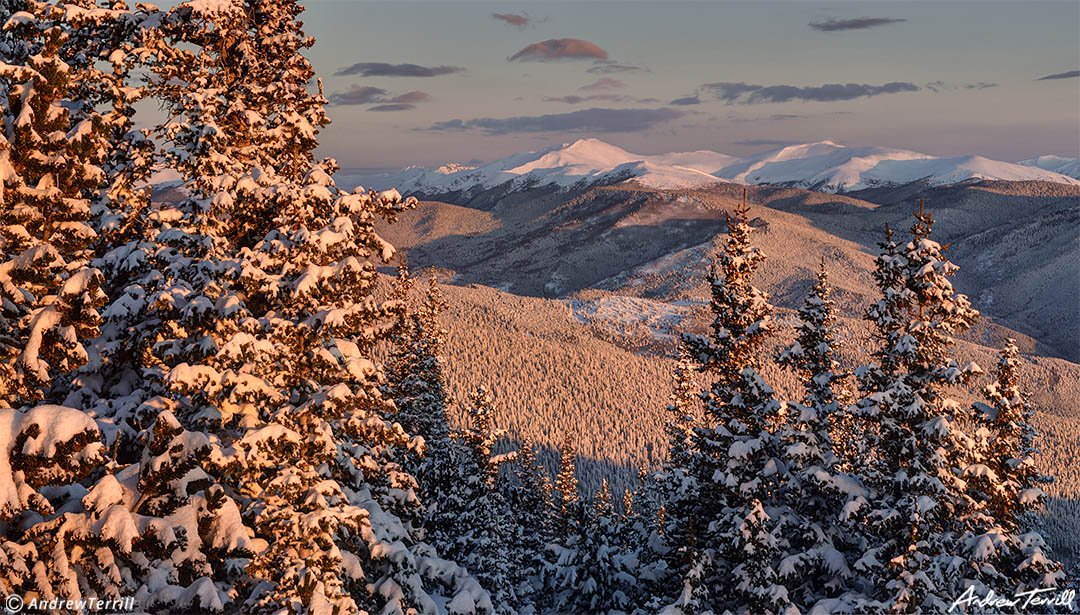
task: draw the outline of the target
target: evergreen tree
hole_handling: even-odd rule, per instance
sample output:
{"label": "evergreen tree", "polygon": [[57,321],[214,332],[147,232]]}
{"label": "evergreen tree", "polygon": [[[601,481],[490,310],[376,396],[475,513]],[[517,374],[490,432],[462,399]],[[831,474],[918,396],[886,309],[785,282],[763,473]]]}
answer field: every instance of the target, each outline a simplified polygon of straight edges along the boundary
{"label": "evergreen tree", "polygon": [[580,564],[573,604],[575,612],[604,613],[623,610],[630,606],[635,580],[633,565],[636,560],[622,541],[624,534],[620,521],[615,511],[607,481],[603,479],[600,488],[594,497],[581,529],[579,544]]}
{"label": "evergreen tree", "polygon": [[695,430],[700,416],[700,388],[693,377],[694,365],[685,352],[681,350],[679,359],[673,372],[673,389],[668,407],[668,421],[665,427],[669,443],[669,455],[659,479],[663,507],[663,517],[657,525],[662,539],[651,543],[650,555],[662,562],[664,574],[654,588],[659,593],[670,593],[669,599],[674,599],[680,588],[671,593],[669,579],[683,580],[689,574],[695,559],[697,545],[695,511],[700,505],[700,499],[696,463],[698,459]]}
{"label": "evergreen tree", "polygon": [[89,224],[91,197],[103,180],[101,166],[109,150],[106,120],[83,95],[91,82],[100,78],[100,72],[72,61],[79,52],[69,45],[74,25],[64,21],[64,10],[44,2],[30,2],[13,22],[19,41],[38,52],[25,58],[25,64],[0,64],[0,74],[11,83],[0,109],[4,130],[0,138],[0,403],[17,406],[45,399],[55,379],[87,362],[84,341],[98,335],[99,309],[105,301],[101,273],[88,265],[91,244],[96,234]]}
{"label": "evergreen tree", "polygon": [[[231,608],[257,612],[434,611],[436,594],[448,594],[453,612],[492,611],[489,596],[463,568],[443,559],[422,540],[424,512],[415,478],[399,465],[405,448],[422,451],[424,443],[393,421],[395,410],[383,370],[372,360],[377,346],[388,340],[403,304],[375,299],[376,263],[390,261],[394,249],[373,231],[376,219],[389,219],[414,204],[391,190],[381,194],[338,191],[330,177],[336,165],[310,162],[315,138],[288,138],[289,131],[273,126],[300,125],[323,110],[301,108],[321,97],[258,96],[234,83],[256,67],[234,64],[240,57],[279,36],[282,42],[298,32],[298,4],[248,2],[184,3],[159,18],[161,27],[145,33],[140,53],[151,60],[151,89],[173,117],[158,134],[169,148],[163,160],[182,174],[186,197],[176,204],[154,203],[143,216],[149,224],[127,244],[107,252],[101,260],[127,275],[127,284],[107,312],[115,332],[127,331],[128,342],[105,351],[130,353],[129,369],[86,374],[83,398],[94,401],[100,415],[119,433],[140,433],[167,409],[191,436],[230,444],[211,456],[204,470],[235,502],[253,546],[250,552],[208,572],[212,583],[235,588]],[[270,54],[253,59],[274,64],[265,70],[306,85],[303,57]],[[129,463],[145,464],[138,442],[127,447]],[[192,606],[177,598],[158,610]],[[309,161],[299,169],[284,161]]]}
{"label": "evergreen tree", "polygon": [[468,410],[470,425],[468,429],[453,434],[454,440],[449,466],[441,470],[451,476],[446,482],[447,491],[439,494],[428,515],[426,526],[431,533],[431,542],[441,554],[461,564],[474,574],[484,588],[490,592],[495,613],[512,613],[520,607],[513,570],[514,558],[509,548],[513,540],[514,530],[511,519],[511,511],[501,492],[495,489],[495,481],[500,463],[511,460],[514,456],[494,455],[492,449],[498,434],[493,425],[493,400],[486,388],[480,387],[472,393]]}
{"label": "evergreen tree", "polygon": [[555,538],[551,546],[553,563],[551,578],[551,588],[554,593],[555,608],[560,609],[572,609],[576,599],[581,577],[581,559],[583,555],[581,542],[584,507],[580,499],[576,474],[576,455],[573,445],[573,434],[567,431],[560,449],[560,464],[555,483]]}
{"label": "evergreen tree", "polygon": [[852,418],[840,403],[836,388],[841,375],[836,353],[835,311],[825,263],[822,259],[816,281],[799,311],[798,333],[794,343],[779,353],[776,363],[796,370],[804,387],[803,403],[789,405],[795,421],[777,433],[790,480],[781,485],[780,497],[790,505],[794,526],[787,531],[790,543],[779,570],[793,598],[804,610],[824,599],[829,609],[843,610],[834,597],[846,594],[844,600],[850,602],[858,599],[849,565],[861,556],[866,547],[854,530],[862,521],[859,511],[865,509],[868,493],[855,477],[843,473],[834,437],[838,424],[853,424]]}
{"label": "evergreen tree", "polygon": [[1044,495],[1038,485],[1040,481],[1034,462],[1036,434],[1032,422],[1034,411],[1020,386],[1020,370],[1019,351],[1013,339],[1008,338],[999,358],[995,380],[982,389],[987,403],[976,402],[975,409],[987,433],[985,463],[997,478],[993,491],[989,493],[988,509],[991,515],[1006,528],[1013,531],[1019,529],[1026,514],[1038,508]]}
{"label": "evergreen tree", "polygon": [[948,353],[952,334],[970,327],[977,316],[965,296],[955,292],[948,279],[957,268],[944,257],[944,247],[929,239],[933,223],[931,215],[920,210],[912,230],[912,240],[900,247],[887,235],[875,276],[883,296],[868,312],[883,344],[872,367],[862,370],[864,387],[870,394],[859,402],[861,414],[878,423],[880,431],[872,445],[880,456],[865,467],[864,482],[877,492],[868,516],[871,548],[855,567],[873,578],[881,608],[895,612],[947,609],[945,598],[961,593],[956,573],[966,571],[952,522],[974,506],[959,476],[972,442],[955,419],[958,405],[943,395],[942,387],[967,381],[979,369],[974,363],[962,368]]}
{"label": "evergreen tree", "polygon": [[1034,411],[1021,388],[1019,353],[1014,340],[1010,338],[1001,352],[994,381],[982,389],[988,403],[976,402],[973,409],[980,427],[976,435],[978,447],[963,475],[974,490],[979,507],[965,519],[968,525],[963,544],[970,558],[980,564],[970,572],[979,582],[1004,595],[1028,590],[1060,586],[1064,579],[1063,566],[1049,556],[1044,539],[1035,531],[1030,531],[1032,513],[1040,507],[1046,494],[1037,485],[1044,480],[1036,471],[1034,459],[1036,433],[1031,423]]}
{"label": "evergreen tree", "polygon": [[[754,607],[772,612],[784,611],[791,604],[785,588],[777,583],[777,555],[783,552],[783,545],[776,544],[791,513],[783,501],[757,512],[787,479],[775,431],[786,423],[785,409],[758,373],[765,337],[773,330],[767,294],[752,285],[751,278],[766,256],[750,242],[751,230],[745,198],[734,219],[728,219],[728,236],[710,276],[712,295],[710,307],[714,317],[709,336],[684,336],[689,351],[712,381],[705,400],[705,414],[710,426],[697,429],[695,470],[700,492],[695,506],[680,514],[693,525],[691,532],[696,553],[677,602],[700,612]],[[761,525],[752,531],[745,531],[749,522]],[[737,576],[738,583],[727,582]]]}
{"label": "evergreen tree", "polygon": [[524,614],[528,612],[539,613],[549,606],[548,595],[545,591],[552,568],[549,550],[555,538],[555,510],[552,495],[552,485],[548,472],[538,460],[532,442],[526,441],[520,448],[514,462],[514,480],[500,483],[517,526],[511,546],[515,562],[515,573],[511,577]]}

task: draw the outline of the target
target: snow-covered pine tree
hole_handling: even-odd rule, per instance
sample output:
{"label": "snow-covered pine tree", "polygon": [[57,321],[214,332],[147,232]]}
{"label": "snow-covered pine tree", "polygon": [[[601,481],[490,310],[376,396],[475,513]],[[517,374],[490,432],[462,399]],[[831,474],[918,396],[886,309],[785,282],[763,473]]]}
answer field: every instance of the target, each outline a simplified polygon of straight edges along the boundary
{"label": "snow-covered pine tree", "polygon": [[[23,413],[13,413],[2,431],[14,487],[23,509],[4,521],[19,520],[5,528],[5,580],[9,593],[32,597],[71,599],[135,597],[148,608],[187,595],[189,606],[220,607],[219,590],[206,575],[246,549],[247,540],[234,505],[207,481],[199,466],[211,452],[210,442],[168,426],[147,435],[142,464],[124,468],[106,460],[109,426],[73,408],[39,405]],[[122,113],[130,98],[122,79],[101,71],[98,63],[124,64],[124,40],[142,22],[122,7],[100,8],[89,0],[67,3],[29,2],[11,21],[11,31],[27,52],[24,64],[0,68],[13,82],[4,111],[6,126],[2,159],[4,189],[2,252],[15,251],[15,259],[0,266],[7,280],[3,293],[15,293],[14,303],[4,300],[9,313],[30,307],[29,332],[21,358],[40,352],[47,362],[38,361],[35,387],[22,401],[47,394],[50,382],[57,398],[61,396],[56,376],[86,359],[82,343],[97,330],[101,273],[86,266],[96,237],[89,223],[92,202],[111,186],[108,168],[118,145],[112,140],[128,120]],[[17,375],[3,383],[24,386],[28,380]],[[49,499],[34,496],[39,488]]]}
{"label": "snow-covered pine tree", "polygon": [[908,244],[896,245],[888,232],[874,274],[883,296],[868,312],[882,344],[874,364],[860,371],[863,389],[870,393],[859,402],[859,413],[879,426],[877,433],[867,432],[878,457],[860,467],[864,484],[877,492],[867,516],[870,548],[855,568],[872,579],[880,608],[894,612],[947,609],[946,597],[960,595],[963,574],[968,570],[953,525],[973,504],[959,475],[968,462],[963,453],[974,445],[956,420],[959,405],[946,397],[942,387],[967,381],[980,368],[972,363],[962,368],[949,352],[953,334],[969,327],[978,315],[965,296],[956,292],[948,279],[957,268],[944,257],[945,248],[930,239],[933,223],[931,215],[920,208]]}
{"label": "snow-covered pine tree", "polygon": [[0,403],[17,407],[45,399],[55,378],[83,364],[88,357],[82,342],[98,334],[99,309],[104,302],[101,272],[87,265],[95,233],[89,224],[90,198],[104,179],[101,166],[108,152],[106,120],[84,96],[89,83],[100,76],[95,69],[78,67],[72,59],[78,52],[69,45],[71,25],[64,22],[64,10],[44,2],[28,2],[25,12],[17,13],[7,24],[33,53],[21,65],[0,64],[0,74],[12,84],[0,109],[5,131],[0,137],[0,324]]}
{"label": "snow-covered pine tree", "polygon": [[555,533],[551,551],[553,563],[551,572],[550,585],[554,595],[555,609],[572,608],[579,585],[582,552],[581,548],[582,524],[584,516],[584,506],[580,498],[576,473],[576,454],[574,446],[574,433],[567,430],[560,448],[560,457],[559,468],[554,485],[555,493]]}
{"label": "snow-covered pine tree", "polygon": [[[824,599],[830,610],[844,610],[841,603],[833,599],[841,594],[849,605],[856,601],[859,593],[853,590],[850,564],[862,555],[865,545],[859,541],[859,533],[844,531],[862,520],[857,513],[866,507],[868,493],[859,483],[857,478],[841,472],[841,463],[834,438],[838,424],[852,425],[853,421],[839,401],[838,382],[842,376],[836,354],[835,310],[826,265],[822,258],[816,280],[800,309],[796,341],[778,354],[777,363],[797,371],[804,388],[802,404],[790,404],[794,422],[777,432],[789,478],[781,487],[780,496],[791,508],[791,521],[798,525],[788,529],[789,544],[780,572],[792,598],[804,611]],[[850,442],[852,449],[859,443]]]}
{"label": "snow-covered pine tree", "polygon": [[[392,347],[386,366],[387,378],[386,392],[394,400],[396,411],[393,418],[409,433],[424,439],[424,449],[422,458],[411,451],[404,451],[403,466],[417,478],[420,489],[418,495],[430,515],[447,497],[459,490],[460,475],[455,466],[460,455],[459,445],[452,440],[447,411],[450,401],[441,359],[445,346],[446,332],[439,323],[439,315],[445,308],[445,301],[433,277],[423,302],[418,309],[408,309],[400,312],[391,341]],[[401,263],[395,283],[394,298],[409,305],[414,284],[406,265]]]}
{"label": "snow-covered pine tree", "polygon": [[[253,2],[184,3],[160,18],[163,27],[145,33],[138,54],[150,59],[151,87],[173,119],[158,133],[169,149],[163,160],[182,175],[186,197],[176,203],[154,203],[145,214],[148,235],[111,251],[102,259],[129,276],[127,285],[107,311],[117,331],[128,331],[131,370],[85,376],[98,381],[89,394],[105,423],[136,438],[168,411],[184,430],[220,446],[201,465],[210,480],[188,489],[195,496],[219,482],[223,494],[235,501],[251,539],[251,552],[212,570],[211,583],[232,589],[230,607],[252,612],[315,612],[332,607],[342,612],[434,612],[439,592],[451,598],[447,607],[454,613],[492,612],[491,600],[467,571],[443,559],[421,541],[423,512],[414,478],[400,467],[401,449],[423,445],[391,420],[395,405],[384,394],[386,379],[373,359],[376,347],[387,339],[403,303],[375,299],[376,264],[393,258],[393,248],[373,231],[376,218],[390,219],[412,204],[393,191],[341,193],[332,182],[333,162],[307,164],[303,171],[270,165],[271,159],[310,160],[314,139],[286,139],[291,155],[253,138],[252,125],[266,131],[275,112],[296,119],[287,108],[272,112],[256,107],[246,91],[229,92],[228,58],[251,48],[253,7],[269,5]],[[194,603],[177,593],[157,610],[192,608]],[[300,57],[267,57],[281,70],[307,62]],[[268,213],[250,227],[239,223],[251,207]],[[146,463],[137,445],[128,452],[138,468]],[[277,3],[292,16],[297,14],[295,3]]]}
{"label": "snow-covered pine tree", "polygon": [[1050,557],[1044,538],[1032,528],[1033,512],[1041,506],[1045,495],[1039,485],[1044,479],[1038,475],[1034,461],[1036,432],[1032,424],[1034,411],[1021,387],[1019,349],[1010,337],[1000,355],[994,380],[981,390],[988,403],[976,402],[972,408],[979,428],[975,438],[980,447],[963,474],[975,492],[975,497],[981,507],[968,517],[969,528],[964,540],[965,547],[980,565],[972,573],[979,581],[1003,595],[1035,589],[1059,586],[1064,579],[1063,566]]}
{"label": "snow-covered pine tree", "polygon": [[994,381],[984,387],[982,391],[987,403],[975,402],[976,416],[981,419],[988,435],[984,462],[997,477],[994,491],[989,493],[988,512],[1007,529],[1015,531],[1023,524],[1025,514],[1037,509],[1044,495],[1038,486],[1040,478],[1034,463],[1036,433],[1032,423],[1034,411],[1020,385],[1020,365],[1019,352],[1014,339],[1009,338],[1000,354]]}
{"label": "snow-covered pine tree", "polygon": [[430,533],[430,541],[440,554],[462,565],[472,572],[491,596],[495,614],[515,613],[522,605],[516,593],[514,558],[511,549],[515,532],[510,509],[501,492],[495,489],[499,465],[513,459],[513,455],[494,455],[492,450],[499,433],[494,427],[493,397],[485,387],[478,387],[470,396],[468,411],[470,422],[468,429],[454,433],[450,457],[446,459],[448,467],[438,469],[445,477],[445,491],[437,494],[438,500],[432,504],[425,526]]}
{"label": "snow-covered pine tree", "polygon": [[[695,431],[701,415],[701,388],[694,379],[695,366],[683,348],[673,372],[673,385],[665,428],[669,443],[669,455],[657,480],[663,515],[657,526],[658,540],[649,541],[649,549],[646,553],[646,560],[662,562],[663,579],[656,579],[654,593],[661,594],[667,587],[670,600],[683,590],[679,586],[672,592],[669,583],[681,584],[694,565],[697,544],[695,510],[700,506],[698,484],[698,455]],[[661,596],[655,596],[657,600],[662,602]]]}
{"label": "snow-covered pine tree", "polygon": [[639,603],[632,600],[635,585],[634,564],[636,560],[622,541],[624,533],[612,502],[612,497],[606,478],[601,485],[585,515],[579,541],[577,586],[572,599],[567,605],[573,612],[588,613],[607,613],[624,610]]}
{"label": "snow-covered pine tree", "polygon": [[[787,481],[774,430],[786,422],[784,407],[758,373],[765,338],[773,330],[767,294],[753,286],[751,278],[766,256],[750,242],[751,229],[745,197],[742,205],[728,222],[728,235],[710,275],[712,295],[710,306],[714,318],[709,335],[683,337],[688,350],[712,382],[705,399],[705,416],[708,426],[697,429],[695,441],[698,458],[694,463],[700,493],[697,504],[684,513],[694,525],[689,535],[694,538],[695,561],[681,588],[676,604],[699,604],[698,609],[754,609],[780,613],[791,605],[785,588],[779,584],[776,569],[783,546],[774,544],[780,537],[781,525],[790,513],[782,502],[768,502],[777,485]],[[743,531],[750,519],[761,526],[751,532]]]}
{"label": "snow-covered pine tree", "polygon": [[499,485],[510,508],[510,512],[517,525],[511,550],[515,560],[515,572],[512,577],[523,615],[530,613],[540,613],[550,605],[549,595],[545,592],[551,568],[550,549],[554,539],[555,513],[550,475],[545,467],[539,462],[532,442],[524,441],[514,461],[514,480],[500,481]]}
{"label": "snow-covered pine tree", "polygon": [[[327,101],[320,91],[313,93],[308,89],[315,72],[303,54],[315,41],[303,33],[299,17],[304,8],[294,0],[224,0],[220,2],[182,2],[169,12],[155,36],[146,42],[154,57],[152,87],[172,117],[162,128],[160,137],[177,144],[187,144],[176,151],[198,150],[198,156],[168,156],[169,165],[191,179],[198,192],[221,194],[212,204],[228,234],[248,247],[264,237],[279,208],[291,204],[277,199],[236,203],[235,192],[244,190],[236,181],[247,174],[273,173],[284,181],[299,182],[311,172],[318,131],[330,122],[323,109]],[[334,172],[329,160],[320,162],[329,174]]]}
{"label": "snow-covered pine tree", "polygon": [[581,505],[576,474],[576,454],[574,446],[574,432],[567,431],[560,447],[560,464],[554,485],[555,495],[555,504],[558,522],[557,532],[561,535],[569,534],[577,525],[581,517],[580,512]]}

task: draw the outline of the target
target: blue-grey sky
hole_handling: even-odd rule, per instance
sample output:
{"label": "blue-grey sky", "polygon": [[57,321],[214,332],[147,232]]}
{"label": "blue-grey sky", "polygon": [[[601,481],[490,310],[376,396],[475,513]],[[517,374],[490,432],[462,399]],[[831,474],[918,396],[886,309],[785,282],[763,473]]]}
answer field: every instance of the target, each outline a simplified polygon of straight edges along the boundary
{"label": "blue-grey sky", "polygon": [[1080,2],[793,2],[559,1],[511,2],[307,0],[303,21],[318,43],[308,54],[334,103],[329,110],[334,123],[323,132],[321,153],[337,158],[343,167],[383,168],[491,159],[592,135],[638,153],[708,149],[741,156],[787,143],[832,139],[846,144],[902,147],[939,155],[977,154],[1009,161],[1045,154],[1080,156]]}

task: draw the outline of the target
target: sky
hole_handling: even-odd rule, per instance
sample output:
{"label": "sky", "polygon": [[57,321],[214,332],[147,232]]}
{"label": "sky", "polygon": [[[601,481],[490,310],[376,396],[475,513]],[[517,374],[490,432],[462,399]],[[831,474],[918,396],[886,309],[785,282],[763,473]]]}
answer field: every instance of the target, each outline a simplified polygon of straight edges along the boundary
{"label": "sky", "polygon": [[709,2],[595,0],[514,2],[307,0],[302,20],[317,43],[307,54],[323,82],[333,123],[322,133],[320,154],[335,157],[344,168],[379,169],[484,161],[593,136],[640,154],[705,149],[745,156],[787,144],[831,140],[844,144],[900,147],[937,155],[976,154],[1011,162],[1044,154],[1080,157],[1080,2]]}

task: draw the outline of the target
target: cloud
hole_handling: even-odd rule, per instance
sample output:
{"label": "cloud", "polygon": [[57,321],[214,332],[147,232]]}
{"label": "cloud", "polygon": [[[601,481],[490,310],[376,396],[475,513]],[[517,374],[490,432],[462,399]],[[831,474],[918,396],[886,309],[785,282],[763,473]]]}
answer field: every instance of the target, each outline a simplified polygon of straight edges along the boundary
{"label": "cloud", "polygon": [[385,98],[387,91],[381,88],[369,86],[361,86],[353,85],[349,91],[331,94],[329,100],[332,105],[358,105],[367,104],[375,102],[382,102]]}
{"label": "cloud", "polygon": [[388,102],[397,103],[410,103],[426,102],[431,100],[431,96],[425,92],[419,91],[411,91],[392,98]]}
{"label": "cloud", "polygon": [[920,91],[919,86],[909,82],[892,82],[881,85],[859,84],[854,83],[844,84],[828,84],[806,87],[787,85],[762,86],[743,83],[719,82],[702,85],[701,89],[710,92],[713,96],[730,104],[736,103],[747,104],[788,102],[795,100],[823,102],[839,101],[895,93]]}
{"label": "cloud", "polygon": [[390,104],[385,104],[377,105],[368,109],[368,111],[385,112],[410,110],[415,109],[415,105],[404,103],[394,103]]}
{"label": "cloud", "polygon": [[595,74],[609,74],[629,72],[647,72],[648,69],[638,66],[622,64],[610,60],[598,61],[594,63],[595,65],[587,70],[588,73]]}
{"label": "cloud", "polygon": [[636,100],[631,97],[614,94],[599,94],[586,96],[571,95],[556,97],[543,97],[544,102],[560,102],[570,104],[579,104],[584,102],[593,101],[620,102]]}
{"label": "cloud", "polygon": [[551,39],[530,45],[521,50],[508,58],[508,62],[521,61],[551,61],[565,59],[585,59],[589,58],[606,60],[608,56],[607,52],[590,42],[578,39],[563,38],[565,39]]}
{"label": "cloud", "polygon": [[580,91],[608,91],[622,89],[626,87],[626,84],[616,79],[607,77],[603,77],[592,83],[586,85],[579,88]]}
{"label": "cloud", "polygon": [[1072,78],[1080,77],[1080,70],[1067,71],[1067,72],[1052,74],[1041,77],[1035,80],[1054,80]]}
{"label": "cloud", "polygon": [[530,23],[530,17],[526,14],[498,13],[491,13],[492,18],[503,21],[506,23],[519,28],[524,28]]}
{"label": "cloud", "polygon": [[863,18],[845,19],[830,19],[822,21],[813,21],[808,24],[812,29],[824,32],[830,32],[850,30],[867,29],[890,24],[906,22],[906,19],[899,18],[871,17],[861,17]]}
{"label": "cloud", "polygon": [[963,89],[972,90],[979,90],[998,87],[998,83],[981,82],[965,84],[952,84],[940,80],[926,83],[923,87],[935,93],[943,91]]}
{"label": "cloud", "polygon": [[462,67],[444,65],[431,67],[426,67],[413,64],[394,64],[375,62],[362,62],[341,69],[333,75],[338,76],[348,76],[357,75],[365,77],[432,77],[462,72],[466,69]]}
{"label": "cloud", "polygon": [[750,139],[746,140],[732,141],[732,143],[737,145],[754,146],[783,146],[791,144],[793,142],[789,140],[756,139]]}
{"label": "cloud", "polygon": [[688,96],[675,99],[669,102],[670,105],[686,106],[702,104],[700,97],[696,95],[692,96]]}
{"label": "cloud", "polygon": [[762,86],[756,85],[749,85],[745,83],[722,82],[703,84],[700,89],[712,93],[714,97],[731,102],[744,93],[751,92],[762,88]]}
{"label": "cloud", "polygon": [[456,119],[433,124],[428,130],[439,131],[480,131],[490,135],[502,135],[515,133],[564,132],[581,132],[604,133],[644,131],[660,123],[685,116],[684,112],[668,108],[645,109],[621,109],[592,108],[565,113],[504,118],[478,118],[467,120]]}
{"label": "cloud", "polygon": [[397,111],[415,108],[415,103],[431,101],[431,96],[425,92],[419,91],[412,91],[396,96],[390,96],[386,90],[378,87],[353,85],[349,91],[331,94],[328,101],[333,105],[361,105],[375,103],[384,103],[379,106],[368,110],[375,111]]}
{"label": "cloud", "polygon": [[772,114],[769,119],[779,121],[793,119],[802,119],[808,117],[800,114]]}

